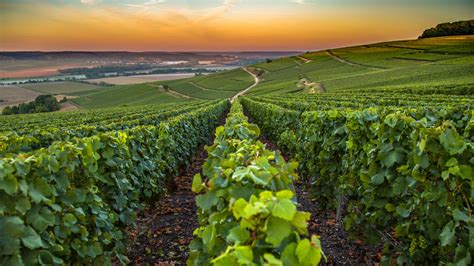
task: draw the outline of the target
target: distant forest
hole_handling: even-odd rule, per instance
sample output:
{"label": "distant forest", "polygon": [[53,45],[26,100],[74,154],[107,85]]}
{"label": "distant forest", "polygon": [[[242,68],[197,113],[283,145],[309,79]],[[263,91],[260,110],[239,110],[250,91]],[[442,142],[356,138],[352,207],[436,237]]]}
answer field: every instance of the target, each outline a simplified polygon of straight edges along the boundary
{"label": "distant forest", "polygon": [[443,36],[460,35],[465,35],[474,34],[474,20],[470,20],[466,21],[460,21],[449,23],[442,23],[437,25],[436,27],[425,30],[419,38],[426,38]]}

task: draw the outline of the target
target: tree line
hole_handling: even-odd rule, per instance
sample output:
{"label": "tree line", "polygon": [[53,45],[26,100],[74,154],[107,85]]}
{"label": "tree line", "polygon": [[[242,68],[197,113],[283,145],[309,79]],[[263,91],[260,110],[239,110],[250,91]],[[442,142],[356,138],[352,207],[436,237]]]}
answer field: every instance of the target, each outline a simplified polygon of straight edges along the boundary
{"label": "tree line", "polygon": [[474,34],[474,20],[470,20],[466,21],[460,21],[449,23],[443,23],[439,24],[435,27],[425,30],[419,38],[426,38],[443,36],[460,35],[467,35]]}
{"label": "tree line", "polygon": [[[22,103],[16,106],[9,106],[5,107],[2,111],[2,115],[25,114],[34,113],[49,112],[56,111],[60,109],[60,104],[54,96],[50,95],[38,95],[35,100],[28,103]],[[67,100],[65,97],[61,102],[63,102]]]}

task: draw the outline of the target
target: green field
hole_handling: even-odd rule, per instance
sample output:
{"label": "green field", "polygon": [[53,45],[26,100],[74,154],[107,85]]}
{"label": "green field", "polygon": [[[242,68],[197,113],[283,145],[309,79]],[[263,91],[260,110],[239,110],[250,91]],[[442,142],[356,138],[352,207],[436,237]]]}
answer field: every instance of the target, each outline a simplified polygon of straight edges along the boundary
{"label": "green field", "polygon": [[[83,108],[89,108],[108,107],[118,105],[133,105],[159,103],[177,102],[186,101],[194,99],[224,99],[229,98],[253,84],[254,80],[253,77],[242,69],[236,69],[209,75],[177,80],[153,82],[142,84],[120,85],[111,87],[101,88],[92,88],[91,90],[73,91],[67,94],[80,97],[73,100],[77,105]],[[164,87],[165,85],[169,87],[168,92]]]}
{"label": "green field", "polygon": [[103,89],[105,87],[97,85],[85,83],[75,82],[69,82],[48,82],[42,83],[22,84],[18,86],[45,94],[70,94],[80,92]]}
{"label": "green field", "polygon": [[140,84],[136,85],[127,85],[115,86],[104,89],[100,89],[75,93],[70,94],[79,97],[72,100],[74,102],[78,105],[84,108],[96,108],[117,106],[124,105],[131,105],[154,104],[177,102],[184,101],[188,99],[175,96],[162,91],[158,87],[148,84]]}
{"label": "green field", "polygon": [[[263,77],[263,82],[248,94],[263,95],[271,93],[293,92],[298,91],[296,84],[302,78],[306,78],[314,82],[322,83],[328,91],[347,89],[366,89],[380,87],[387,87],[400,86],[407,87],[474,84],[474,36],[457,36],[455,37],[442,37],[409,41],[403,41],[389,42],[338,49],[331,50],[332,55],[324,51],[307,53],[301,56],[313,61],[305,63],[297,58],[285,58],[268,63],[255,64],[255,67],[269,71]],[[336,57],[345,61],[340,61]]]}
{"label": "green field", "polygon": [[[407,41],[388,42],[323,51],[310,52],[301,55],[307,62],[298,57],[276,59],[269,63],[263,62],[251,66],[266,71],[260,78],[260,84],[247,93],[251,95],[263,95],[279,93],[291,93],[308,92],[309,90],[297,85],[303,79],[326,91],[382,89],[397,89],[459,86],[474,84],[474,36],[457,36],[455,37],[441,37]],[[66,93],[81,97],[73,101],[83,108],[92,108],[128,104],[133,105],[155,103],[177,102],[193,99],[220,99],[229,98],[253,84],[253,78],[241,68],[219,73],[179,80],[154,82],[149,85],[122,85],[104,89],[94,88],[94,85],[61,83],[49,88],[44,84],[24,85],[34,90],[51,93]],[[168,91],[162,89],[165,85],[169,87]]]}

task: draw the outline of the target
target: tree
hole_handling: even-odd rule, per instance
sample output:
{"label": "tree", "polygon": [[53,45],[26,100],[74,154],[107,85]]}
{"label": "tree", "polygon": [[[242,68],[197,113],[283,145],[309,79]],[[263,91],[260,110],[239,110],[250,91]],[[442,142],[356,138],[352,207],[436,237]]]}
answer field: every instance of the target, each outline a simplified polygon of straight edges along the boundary
{"label": "tree", "polygon": [[272,61],[272,59],[267,58],[266,61],[266,63],[271,63]]}
{"label": "tree", "polygon": [[12,109],[10,106],[6,106],[2,111],[2,115],[9,115],[13,114]]}
{"label": "tree", "polygon": [[426,38],[443,36],[460,35],[465,35],[474,34],[474,20],[467,21],[460,21],[449,23],[442,23],[437,25],[436,27],[425,30],[419,38]]}

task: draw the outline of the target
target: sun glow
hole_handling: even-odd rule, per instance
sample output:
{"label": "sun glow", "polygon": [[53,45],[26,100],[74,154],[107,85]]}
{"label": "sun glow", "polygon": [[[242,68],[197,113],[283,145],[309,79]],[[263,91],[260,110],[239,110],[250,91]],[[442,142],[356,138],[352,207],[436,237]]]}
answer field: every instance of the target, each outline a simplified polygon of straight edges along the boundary
{"label": "sun glow", "polygon": [[236,0],[214,1],[176,1],[154,0],[130,1],[79,0],[70,2],[62,1],[0,1],[0,24],[1,36],[0,50],[122,50],[145,51],[153,50],[182,51],[309,50],[386,40],[418,37],[422,29],[444,20],[472,16],[473,10],[462,6],[473,6],[465,1],[452,1],[459,2],[441,11],[440,6],[416,6],[409,9],[401,5],[378,5],[373,1],[367,0],[362,4],[332,5],[326,1],[242,1]]}

